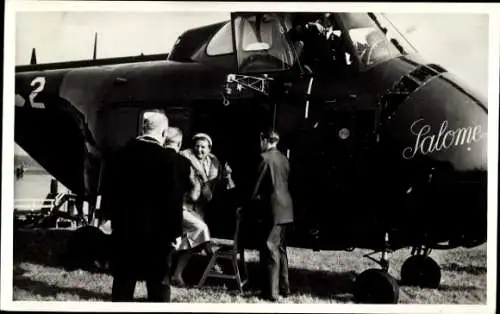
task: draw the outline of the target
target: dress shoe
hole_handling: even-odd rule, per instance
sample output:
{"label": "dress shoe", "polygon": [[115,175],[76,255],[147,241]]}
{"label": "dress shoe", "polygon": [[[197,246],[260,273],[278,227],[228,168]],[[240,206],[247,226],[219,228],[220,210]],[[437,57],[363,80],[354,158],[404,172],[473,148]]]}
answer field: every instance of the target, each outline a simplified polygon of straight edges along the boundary
{"label": "dress shoe", "polygon": [[282,297],[287,298],[290,294],[290,290],[283,290],[279,293]]}

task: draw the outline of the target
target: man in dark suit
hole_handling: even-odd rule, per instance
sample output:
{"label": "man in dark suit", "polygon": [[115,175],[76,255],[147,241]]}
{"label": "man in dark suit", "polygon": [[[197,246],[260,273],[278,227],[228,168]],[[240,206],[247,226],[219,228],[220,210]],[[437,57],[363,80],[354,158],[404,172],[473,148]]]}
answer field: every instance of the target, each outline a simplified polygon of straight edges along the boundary
{"label": "man in dark suit", "polygon": [[293,206],[291,196],[288,189],[289,163],[286,157],[276,148],[279,141],[279,135],[274,131],[269,131],[261,134],[261,159],[259,167],[259,175],[251,198],[259,200],[262,222],[263,220],[263,240],[260,251],[260,262],[263,270],[266,274],[263,286],[262,285],[261,296],[265,299],[272,301],[276,301],[279,294],[286,297],[290,293],[288,275],[288,261],[285,240],[286,225],[293,222]]}
{"label": "man in dark suit", "polygon": [[111,213],[112,241],[112,264],[113,276],[112,301],[117,302],[132,301],[137,280],[146,280],[148,302],[170,302],[170,269],[175,240],[182,235],[182,200],[186,189],[187,171],[181,169],[177,152],[173,149],[165,149],[163,145],[167,137],[168,120],[165,114],[159,111],[147,111],[143,117],[143,135],[130,141],[114,156],[109,175],[103,189],[102,205]]}

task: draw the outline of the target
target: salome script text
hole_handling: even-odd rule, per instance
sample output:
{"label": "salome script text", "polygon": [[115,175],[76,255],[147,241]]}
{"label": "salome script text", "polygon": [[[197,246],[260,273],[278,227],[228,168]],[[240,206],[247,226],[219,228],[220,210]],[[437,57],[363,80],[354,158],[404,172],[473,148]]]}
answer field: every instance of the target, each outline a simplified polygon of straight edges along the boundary
{"label": "salome script text", "polygon": [[404,159],[411,159],[418,153],[425,155],[430,153],[442,151],[454,146],[458,146],[467,145],[472,143],[481,141],[487,133],[483,133],[482,126],[480,125],[464,127],[453,129],[448,129],[449,124],[446,120],[442,122],[437,133],[433,131],[431,125],[425,123],[424,119],[415,120],[410,127],[410,132],[417,137],[414,145],[406,147],[402,153]]}

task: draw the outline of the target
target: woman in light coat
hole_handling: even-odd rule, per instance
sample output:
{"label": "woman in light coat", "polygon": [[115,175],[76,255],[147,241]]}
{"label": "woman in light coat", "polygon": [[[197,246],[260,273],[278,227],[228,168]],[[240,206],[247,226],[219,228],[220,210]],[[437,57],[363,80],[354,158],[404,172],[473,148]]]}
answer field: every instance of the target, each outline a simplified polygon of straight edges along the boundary
{"label": "woman in light coat", "polygon": [[207,225],[204,220],[206,207],[212,199],[216,187],[222,180],[226,180],[226,189],[230,189],[234,188],[234,183],[231,178],[231,170],[227,163],[222,167],[216,156],[211,153],[212,143],[212,139],[207,134],[199,133],[193,137],[194,147],[180,152],[180,154],[189,160],[191,165],[191,178],[194,188],[190,195],[184,203],[183,214],[183,222],[184,234],[179,249],[180,253],[176,269],[172,277],[172,284],[179,286],[185,286],[182,276],[183,271],[187,264],[193,251],[205,250],[210,259],[213,252],[210,240],[210,233]]}

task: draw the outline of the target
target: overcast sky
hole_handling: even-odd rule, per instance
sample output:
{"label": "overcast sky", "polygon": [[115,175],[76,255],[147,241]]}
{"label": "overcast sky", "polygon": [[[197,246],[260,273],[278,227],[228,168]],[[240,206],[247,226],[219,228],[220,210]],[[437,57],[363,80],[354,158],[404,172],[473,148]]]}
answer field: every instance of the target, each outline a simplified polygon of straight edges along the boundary
{"label": "overcast sky", "polygon": [[[229,19],[229,12],[65,12],[47,12],[18,12],[16,16],[16,65],[29,63],[32,48],[36,48],[38,63],[91,59],[93,51],[94,33],[98,32],[98,42],[97,57],[102,58],[137,55],[141,53],[150,54],[169,52],[177,37],[187,29]],[[440,64],[456,74],[485,96],[487,96],[488,79],[488,15],[469,14],[433,13],[431,14],[389,14],[395,24],[416,47],[423,56],[430,61]]]}
{"label": "overcast sky", "polygon": [[229,13],[219,12],[205,12],[201,13],[195,12],[174,13],[164,12],[61,12],[20,12],[17,17],[16,52],[16,63],[21,64],[29,63],[32,47],[36,48],[38,62],[52,62],[91,58],[93,53],[94,33],[98,33],[97,57],[101,58],[136,55],[142,53],[147,54],[164,53],[170,50],[178,36],[187,29],[229,19]]}

